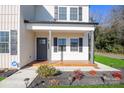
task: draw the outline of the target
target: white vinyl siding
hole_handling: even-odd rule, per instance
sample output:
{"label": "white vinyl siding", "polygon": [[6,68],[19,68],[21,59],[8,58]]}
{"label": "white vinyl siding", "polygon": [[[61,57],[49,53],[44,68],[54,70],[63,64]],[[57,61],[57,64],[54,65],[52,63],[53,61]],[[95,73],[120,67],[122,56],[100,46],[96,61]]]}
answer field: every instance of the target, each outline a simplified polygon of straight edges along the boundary
{"label": "white vinyl siding", "polygon": [[[20,18],[20,6],[18,5],[0,5],[0,31],[3,32],[8,32],[9,34],[9,44],[7,41],[5,46],[5,44],[3,45],[1,45],[5,48],[4,50],[8,53],[0,53],[0,68],[16,68],[16,65],[15,67],[11,65],[13,61],[18,62],[16,63],[20,63],[20,58],[19,53],[16,55],[11,55],[11,44],[10,46],[11,42],[11,38],[10,31],[12,30],[16,30],[19,35],[20,29],[20,23],[19,25],[20,21],[19,22]],[[18,48],[16,49],[20,50],[19,47],[20,49],[20,45],[17,45]],[[19,40],[19,36],[18,34],[17,40]],[[20,44],[19,42],[18,44]]]}

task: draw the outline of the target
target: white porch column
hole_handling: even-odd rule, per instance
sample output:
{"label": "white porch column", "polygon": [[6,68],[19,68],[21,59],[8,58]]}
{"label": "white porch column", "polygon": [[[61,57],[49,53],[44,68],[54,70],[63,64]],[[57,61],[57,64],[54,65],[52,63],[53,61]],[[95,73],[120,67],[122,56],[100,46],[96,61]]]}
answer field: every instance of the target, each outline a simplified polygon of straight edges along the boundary
{"label": "white porch column", "polygon": [[93,65],[94,63],[94,31],[91,31],[91,36],[90,40],[91,38],[90,43],[91,43],[90,46],[90,60]]}
{"label": "white porch column", "polygon": [[52,48],[51,43],[51,30],[49,30],[49,34],[48,43],[48,61],[50,64],[51,60],[51,46]]}

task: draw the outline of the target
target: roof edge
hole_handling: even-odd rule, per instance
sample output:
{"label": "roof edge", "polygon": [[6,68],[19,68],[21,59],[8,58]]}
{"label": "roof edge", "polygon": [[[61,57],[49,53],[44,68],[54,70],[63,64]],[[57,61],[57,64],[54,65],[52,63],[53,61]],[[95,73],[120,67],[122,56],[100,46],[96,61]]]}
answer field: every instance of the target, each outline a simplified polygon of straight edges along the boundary
{"label": "roof edge", "polygon": [[56,21],[34,21],[24,20],[24,23],[36,23],[49,24],[80,24],[93,25],[98,25],[98,23],[94,22],[68,22]]}

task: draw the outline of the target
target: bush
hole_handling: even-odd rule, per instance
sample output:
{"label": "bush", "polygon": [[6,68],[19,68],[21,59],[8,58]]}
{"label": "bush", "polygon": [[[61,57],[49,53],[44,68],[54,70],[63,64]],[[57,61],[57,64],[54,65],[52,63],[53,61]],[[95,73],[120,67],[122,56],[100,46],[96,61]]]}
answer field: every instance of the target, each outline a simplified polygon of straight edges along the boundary
{"label": "bush", "polygon": [[95,76],[97,74],[95,70],[91,70],[90,72],[89,70],[89,74],[92,74],[90,75]]}
{"label": "bush", "polygon": [[123,46],[119,45],[117,45],[115,44],[112,50],[112,52],[117,53],[124,53],[124,49]]}
{"label": "bush", "polygon": [[72,73],[74,74],[74,78],[78,80],[81,80],[83,76],[84,75],[82,71],[78,70],[76,70]]}
{"label": "bush", "polygon": [[107,53],[108,52],[112,52],[112,50],[113,46],[111,45],[106,45],[105,49]]}
{"label": "bush", "polygon": [[113,53],[124,54],[124,47],[121,45],[113,44],[115,45],[108,45],[103,49],[98,49],[96,46],[95,51],[98,52],[109,52]]}
{"label": "bush", "polygon": [[113,72],[112,75],[113,77],[120,80],[121,78],[122,80],[122,76],[121,72]]}
{"label": "bush", "polygon": [[37,72],[41,77],[45,77],[54,76],[60,74],[60,71],[55,69],[54,67],[46,65],[42,65],[38,68]]}

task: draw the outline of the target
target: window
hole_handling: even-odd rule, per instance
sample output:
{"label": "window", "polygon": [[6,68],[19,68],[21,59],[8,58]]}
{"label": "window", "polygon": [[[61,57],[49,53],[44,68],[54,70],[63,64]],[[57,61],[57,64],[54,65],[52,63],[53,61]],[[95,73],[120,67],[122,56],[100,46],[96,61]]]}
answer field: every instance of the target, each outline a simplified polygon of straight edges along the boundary
{"label": "window", "polygon": [[70,43],[71,47],[71,51],[78,51],[78,47],[79,43],[78,45],[78,39],[71,39]]}
{"label": "window", "polygon": [[58,51],[66,51],[66,39],[64,38],[59,38],[58,41]]}
{"label": "window", "polygon": [[77,20],[78,18],[77,11],[78,13],[77,8],[70,8],[70,20]]}
{"label": "window", "polygon": [[[55,22],[57,20],[62,20],[60,21],[65,20],[78,21],[82,21],[82,6],[77,6],[71,7],[73,6],[69,7],[71,6],[55,6],[54,9],[54,18]],[[70,16],[67,16],[68,15]]]}
{"label": "window", "polygon": [[82,21],[82,7],[71,7],[70,10],[70,20],[75,20],[76,21],[77,20]]}
{"label": "window", "polygon": [[9,53],[9,32],[0,32],[0,53]]}
{"label": "window", "polygon": [[59,7],[59,20],[66,20],[67,18],[67,8],[65,7]]}
{"label": "window", "polygon": [[11,55],[16,55],[17,53],[17,31],[12,30],[11,33]]}

